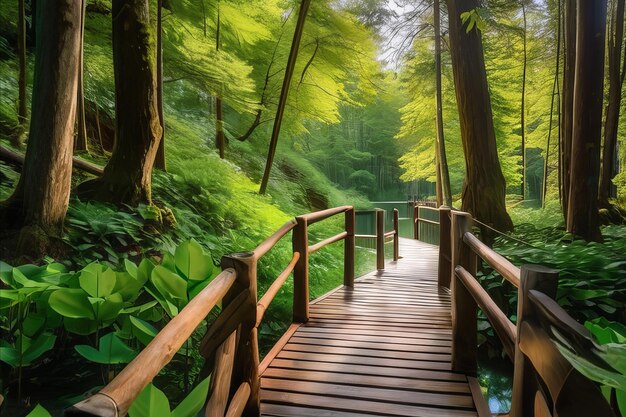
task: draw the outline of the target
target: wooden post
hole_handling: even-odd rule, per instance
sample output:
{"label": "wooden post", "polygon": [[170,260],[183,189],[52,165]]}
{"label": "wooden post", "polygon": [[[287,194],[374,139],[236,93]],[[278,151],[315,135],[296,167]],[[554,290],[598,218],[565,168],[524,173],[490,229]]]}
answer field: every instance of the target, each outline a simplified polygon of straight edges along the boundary
{"label": "wooden post", "polygon": [[413,211],[414,231],[414,238],[415,240],[419,240],[419,207],[415,201],[414,203]]}
{"label": "wooden post", "polygon": [[[477,371],[477,304],[462,282],[455,275],[451,278],[452,306],[452,370],[475,376]],[[452,217],[451,231],[452,241],[452,270],[459,264],[474,276],[476,273],[476,256],[472,251],[463,241],[463,234],[471,231],[472,219],[468,213],[455,212]]]}
{"label": "wooden post", "polygon": [[355,211],[352,206],[345,214],[345,230],[347,235],[344,241],[344,285],[350,287],[354,287],[355,269]]}
{"label": "wooden post", "polygon": [[451,276],[452,272],[451,267],[451,208],[442,205],[439,210],[439,250],[438,273],[438,283],[440,287],[450,288],[451,282]]}
{"label": "wooden post", "polygon": [[251,391],[245,410],[246,415],[260,415],[260,380],[258,372],[259,363],[258,344],[256,334],[257,272],[257,260],[252,252],[230,254],[232,255],[222,257],[221,264],[222,269],[233,268],[237,271],[237,281],[223,299],[223,309],[240,294],[243,289],[247,288],[249,296],[247,302],[251,304],[248,308],[249,313],[242,319],[233,366],[230,391],[233,395],[242,382],[249,382]]}
{"label": "wooden post", "polygon": [[297,323],[307,323],[309,316],[309,289],[308,284],[309,278],[308,269],[309,271],[308,252],[308,226],[306,218],[298,216],[296,219],[297,224],[292,233],[292,241],[293,253],[298,252],[301,256],[296,264],[293,272],[294,276],[293,321]]}
{"label": "wooden post", "polygon": [[520,287],[518,291],[517,332],[517,340],[515,352],[513,385],[512,402],[511,406],[510,417],[523,417],[528,415],[532,415],[534,405],[536,388],[536,383],[532,377],[532,366],[525,358],[519,347],[520,339],[520,331],[522,323],[532,317],[532,312],[528,304],[528,294],[530,290],[537,290],[545,294],[554,299],[556,295],[558,283],[558,271],[538,265],[522,265],[520,273]]}
{"label": "wooden post", "polygon": [[399,213],[398,209],[394,208],[393,213],[393,225],[395,233],[394,235],[393,248],[393,260],[396,261],[399,259]]}
{"label": "wooden post", "polygon": [[384,270],[385,266],[385,246],[384,248],[385,238],[384,236],[385,232],[385,211],[381,209],[377,209],[376,212],[376,264],[378,270]]}

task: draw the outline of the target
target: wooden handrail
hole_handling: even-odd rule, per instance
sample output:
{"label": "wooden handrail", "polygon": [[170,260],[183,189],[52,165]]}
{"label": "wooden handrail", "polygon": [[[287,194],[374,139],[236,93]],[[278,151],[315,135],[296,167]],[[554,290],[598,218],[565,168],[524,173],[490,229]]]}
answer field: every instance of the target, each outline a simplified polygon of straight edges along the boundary
{"label": "wooden handrail", "polygon": [[352,206],[339,206],[341,207],[332,208],[315,212],[302,215],[297,217],[306,220],[308,225],[310,225],[325,219],[341,213],[344,213],[352,208]]}
{"label": "wooden handrail", "polygon": [[296,264],[300,258],[300,254],[297,252],[293,254],[292,259],[286,268],[280,274],[257,303],[257,317],[256,326],[258,327],[263,317],[266,310],[278,292],[294,269]]}
{"label": "wooden handrail", "polygon": [[132,361],[107,385],[95,395],[78,403],[66,412],[67,415],[107,416],[125,416],[132,403],[139,394],[169,362],[215,305],[219,302],[235,283],[237,275],[234,269],[227,269],[222,272],[181,310],[155,337],[137,357]]}
{"label": "wooden handrail", "polygon": [[397,233],[395,232],[397,231],[394,230],[384,233],[384,236],[385,238],[393,236]]}
{"label": "wooden handrail", "polygon": [[331,244],[344,239],[348,236],[348,233],[345,231],[333,236],[308,247],[308,250],[309,254],[313,253],[327,245]]}
{"label": "wooden handrail", "polygon": [[256,259],[260,259],[262,257],[267,253],[288,233],[296,226],[297,222],[293,219],[287,222],[273,234],[268,238],[256,247],[253,252]]}
{"label": "wooden handrail", "polygon": [[439,222],[427,219],[418,218],[414,220],[417,222],[424,223],[435,225],[440,225],[440,223]]}
{"label": "wooden handrail", "polygon": [[515,266],[509,261],[482,242],[474,235],[470,232],[466,232],[463,236],[463,241],[479,256],[508,281],[518,289],[520,285],[520,269]]}
{"label": "wooden handrail", "polygon": [[358,234],[355,235],[356,238],[371,239],[376,239],[377,237],[376,235]]}
{"label": "wooden handrail", "polygon": [[504,350],[512,361],[515,357],[516,327],[500,309],[489,295],[478,282],[474,276],[461,266],[458,266],[454,269],[456,274],[485,314],[492,325],[497,335],[503,344]]}

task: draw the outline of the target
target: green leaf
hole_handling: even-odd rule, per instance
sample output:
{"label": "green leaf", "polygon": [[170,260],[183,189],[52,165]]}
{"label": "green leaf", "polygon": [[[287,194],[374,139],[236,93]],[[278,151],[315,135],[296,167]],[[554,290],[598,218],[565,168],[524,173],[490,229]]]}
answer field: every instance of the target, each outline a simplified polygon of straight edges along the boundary
{"label": "green leaf", "polygon": [[187,300],[187,284],[185,280],[176,274],[161,266],[157,266],[152,270],[151,280],[159,292],[168,300],[173,300],[175,299],[185,301]]}
{"label": "green leaf", "polygon": [[130,407],[128,413],[130,417],[149,417],[153,416],[166,417],[171,416],[169,401],[163,392],[150,383],[138,396]]}
{"label": "green leaf", "polygon": [[63,323],[64,327],[71,333],[82,335],[89,335],[95,332],[98,328],[98,324],[95,320],[91,319],[83,318],[64,318]]}
{"label": "green leaf", "polygon": [[618,405],[619,410],[622,416],[626,415],[626,391],[622,390],[616,390],[616,397]]}
{"label": "green leaf", "polygon": [[102,265],[93,262],[82,270],[79,279],[80,287],[88,293],[92,297],[105,297],[111,294],[116,282],[116,273],[110,268],[103,269]]}
{"label": "green leaf", "polygon": [[147,345],[154,338],[158,332],[156,328],[149,323],[143,320],[133,316],[129,316],[130,321],[132,325],[132,333],[143,345]]}
{"label": "green leaf", "polygon": [[44,325],[46,320],[45,316],[32,312],[27,315],[27,316],[22,323],[22,332],[29,337],[34,337]]}
{"label": "green leaf", "polygon": [[174,417],[194,417],[202,408],[206,400],[208,392],[210,378],[208,377],[200,382],[178,406],[172,411],[171,416]]}
{"label": "green leaf", "polygon": [[95,318],[93,309],[84,291],[80,289],[62,289],[54,292],[50,295],[49,302],[51,307],[62,316],[70,318],[82,318],[93,319]]}
{"label": "green leaf", "polygon": [[209,278],[213,269],[213,265],[212,258],[204,252],[203,248],[193,239],[182,243],[176,248],[174,257],[177,269],[183,273],[189,280],[203,280]]}
{"label": "green leaf", "polygon": [[115,286],[112,291],[114,293],[120,293],[125,301],[131,301],[135,300],[138,296],[146,281],[133,277],[132,273],[126,272],[116,272],[116,282]]}
{"label": "green leaf", "polygon": [[51,414],[43,407],[39,404],[25,417],[51,417]]}
{"label": "green leaf", "polygon": [[79,345],[75,346],[75,349],[78,353],[89,361],[101,364],[118,364],[127,363],[133,360],[137,353],[120,340],[115,333],[110,333],[100,338],[99,345],[99,349],[96,349],[91,346],[85,345]]}
{"label": "green leaf", "polygon": [[19,364],[19,355],[18,351],[14,348],[6,346],[2,346],[0,349],[0,360],[6,363],[15,369]]}
{"label": "green leaf", "polygon": [[22,364],[26,365],[30,364],[46,352],[52,349],[56,340],[56,336],[50,333],[45,332],[33,341],[31,343],[24,353],[22,359]]}
{"label": "green leaf", "polygon": [[121,293],[113,293],[105,298],[99,305],[97,310],[96,319],[102,322],[110,321],[115,319],[119,314],[123,307],[123,299]]}

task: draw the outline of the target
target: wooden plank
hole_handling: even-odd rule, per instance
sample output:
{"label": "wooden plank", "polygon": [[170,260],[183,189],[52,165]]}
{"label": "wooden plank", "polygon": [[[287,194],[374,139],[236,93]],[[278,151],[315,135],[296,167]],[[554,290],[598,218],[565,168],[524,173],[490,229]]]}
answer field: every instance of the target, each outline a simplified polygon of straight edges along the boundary
{"label": "wooden plank", "polygon": [[[340,328],[342,329],[320,327],[308,326],[305,325],[300,328],[300,332],[332,333],[340,333],[344,335],[360,335],[383,336],[408,339],[429,337],[435,340],[436,336],[430,336],[439,333],[434,329],[429,329],[430,331],[401,332],[380,330],[360,329],[356,329]],[[439,329],[442,330],[439,334],[449,335],[449,330],[445,329]],[[448,340],[448,337],[442,339]]]}
{"label": "wooden plank", "polygon": [[358,356],[383,358],[419,360],[424,361],[449,362],[451,358],[450,355],[435,353],[411,352],[400,352],[382,350],[351,347],[339,347],[327,346],[311,345],[295,343],[289,343],[282,349],[286,351],[307,352],[317,353],[334,354]]}
{"label": "wooden plank", "polygon": [[292,392],[299,392],[318,395],[328,397],[339,395],[344,398],[353,398],[358,399],[365,398],[369,400],[389,402],[395,404],[420,405],[428,405],[443,406],[457,408],[473,408],[473,400],[471,395],[434,393],[432,392],[427,393],[418,391],[404,390],[398,390],[386,388],[375,388],[363,386],[355,386],[316,382],[311,381],[289,380],[269,378],[264,378],[261,385],[261,389]]}
{"label": "wooden plank", "polygon": [[450,341],[430,339],[426,338],[396,338],[381,336],[363,335],[359,335],[340,333],[339,332],[335,333],[309,332],[301,330],[297,335],[299,336],[341,340],[363,341],[370,342],[393,343],[413,345],[440,346],[448,348],[452,346]]}
{"label": "wooden plank", "polygon": [[306,394],[285,392],[268,390],[261,390],[261,397],[263,401],[271,403],[291,404],[309,406],[315,406],[325,408],[333,408],[339,410],[344,410],[369,414],[378,414],[398,416],[425,417],[444,417],[477,416],[475,411],[445,408],[423,407],[400,404],[394,404],[381,402],[349,399]]}
{"label": "wooden plank", "polygon": [[[280,404],[264,403],[261,408],[262,416],[267,416],[286,417],[290,416],[305,417],[362,417],[364,413],[356,413],[325,409],[301,407],[297,406]],[[376,416],[376,414],[368,414],[368,416]]]}
{"label": "wooden plank", "polygon": [[473,377],[468,377],[468,381],[472,396],[474,401],[475,407],[478,413],[479,417],[491,417],[492,415],[489,407],[486,400],[483,395],[481,387],[477,379]]}
{"label": "wooden plank", "polygon": [[258,374],[262,375],[265,370],[280,351],[298,329],[302,325],[297,323],[291,325],[285,333],[281,337],[273,347],[265,356],[263,360],[260,364]]}
{"label": "wooden plank", "polygon": [[357,348],[367,348],[400,352],[414,352],[418,351],[425,352],[429,351],[439,353],[451,353],[451,348],[435,346],[422,346],[398,344],[394,344],[382,342],[369,342],[349,341],[328,339],[312,338],[300,337],[296,335],[290,339],[290,342],[303,344],[327,346],[352,347]]}
{"label": "wooden plank", "polygon": [[362,364],[374,366],[379,366],[394,367],[412,369],[448,370],[450,370],[450,363],[438,362],[422,361],[403,359],[376,358],[366,357],[361,357],[349,355],[331,354],[321,354],[296,352],[283,350],[277,356],[277,358],[303,360],[324,362],[337,363],[343,363]]}
{"label": "wooden plank", "polygon": [[300,370],[274,368],[270,368],[265,372],[264,377],[269,378],[289,379],[353,385],[358,386],[383,387],[408,390],[416,390],[430,392],[437,392],[467,394],[471,393],[467,383],[461,382],[437,381],[422,379],[415,379],[364,375]]}
{"label": "wooden plank", "polygon": [[338,373],[345,373],[369,375],[388,376],[406,378],[448,381],[467,382],[467,378],[463,375],[449,371],[397,368],[382,366],[376,366],[361,364],[322,362],[307,361],[277,358],[272,363],[270,368],[286,368],[302,370],[324,371]]}

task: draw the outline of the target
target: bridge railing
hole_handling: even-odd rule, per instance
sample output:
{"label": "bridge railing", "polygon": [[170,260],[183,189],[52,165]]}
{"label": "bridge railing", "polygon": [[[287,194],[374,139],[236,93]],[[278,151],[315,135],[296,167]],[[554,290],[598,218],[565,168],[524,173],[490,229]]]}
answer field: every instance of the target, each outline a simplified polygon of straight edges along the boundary
{"label": "bridge railing", "polygon": [[[536,265],[524,265],[519,268],[480,241],[472,232],[473,220],[470,214],[444,208],[440,208],[440,256],[439,285],[450,288],[452,295],[452,364],[453,370],[475,376],[477,369],[477,308],[483,311],[503,345],[503,349],[514,365],[511,417],[548,416],[615,416],[595,383],[586,378],[576,371],[560,352],[554,341],[558,338],[567,344],[589,352],[594,345],[590,334],[585,328],[574,320],[554,301],[558,283],[558,271]],[[518,306],[516,323],[511,322],[476,279],[479,258],[487,264],[518,289]]]}
{"label": "bridge railing", "polygon": [[[309,255],[332,243],[344,240],[344,285],[353,287],[355,275],[355,209],[351,206],[344,206],[298,216],[285,224],[251,252],[237,253],[225,256],[221,260],[222,272],[158,333],[148,346],[109,383],[96,394],[66,410],[65,414],[69,416],[125,416],[134,400],[168,363],[215,306],[222,301],[221,313],[210,326],[200,345],[200,353],[205,359],[202,376],[212,375],[205,415],[215,417],[220,416],[259,415],[260,409],[259,388],[259,371],[258,328],[268,307],[288,278],[292,273],[294,280],[293,307],[293,323],[303,323],[309,320]],[[257,292],[257,265],[260,259],[291,231],[292,237],[292,257],[288,264],[269,287],[259,300]],[[309,226],[337,215],[344,215],[344,231],[314,244],[309,243]],[[397,212],[394,216],[394,232],[384,233],[377,233],[377,240],[394,235],[397,255]]]}
{"label": "bridge railing", "polygon": [[385,231],[385,221],[386,211],[382,209],[364,210],[357,211],[357,214],[373,214],[375,219],[375,234],[356,234],[355,237],[362,241],[374,241],[374,247],[376,251],[376,268],[382,271],[385,267],[385,245],[390,239],[393,243],[393,261],[399,260],[399,210],[394,208],[392,214],[392,220],[393,228],[389,231]]}

